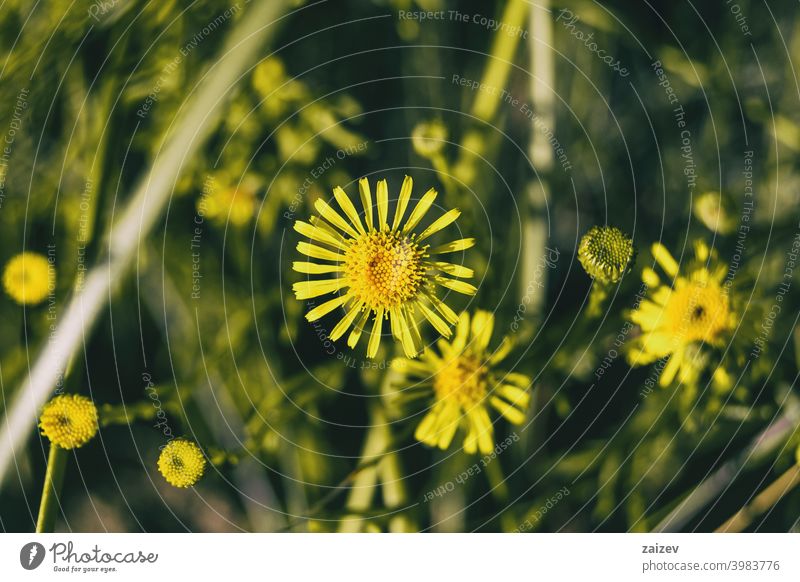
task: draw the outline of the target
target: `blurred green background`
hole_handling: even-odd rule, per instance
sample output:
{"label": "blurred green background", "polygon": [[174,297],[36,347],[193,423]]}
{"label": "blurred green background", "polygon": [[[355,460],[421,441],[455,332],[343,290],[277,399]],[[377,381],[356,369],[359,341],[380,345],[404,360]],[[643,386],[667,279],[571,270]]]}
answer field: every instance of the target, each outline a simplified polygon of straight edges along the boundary
{"label": "blurred green background", "polygon": [[[640,267],[651,264],[649,245],[660,239],[680,262],[696,237],[706,240],[726,263],[742,255],[736,283],[768,303],[783,276],[787,253],[798,230],[799,87],[793,61],[800,56],[800,21],[796,2],[641,2],[564,2],[532,15],[526,2],[478,3],[435,0],[292,3],[272,40],[227,97],[221,119],[202,127],[211,134],[198,154],[185,161],[163,217],[140,245],[129,275],[115,283],[109,305],[74,359],[65,390],[90,395],[102,411],[101,435],[70,457],[57,531],[336,531],[346,526],[360,530],[509,531],[651,531],[713,473],[717,479],[712,500],[688,512],[679,530],[712,531],[793,464],[798,438],[798,292],[795,275],[764,354],[750,366],[734,393],[720,398],[701,383],[697,391],[660,388],[641,396],[653,368],[628,368],[617,340],[640,287]],[[25,249],[54,255],[58,285],[52,301],[24,309],[6,296],[0,301],[0,379],[3,413],[50,337],[83,273],[108,253],[108,233],[195,88],[219,56],[226,37],[251,9],[245,2],[50,1],[32,4],[13,0],[0,6],[0,131],[5,137],[0,202],[2,262]],[[493,310],[498,330],[517,331],[516,369],[534,378],[532,422],[523,429],[498,423],[496,440],[520,438],[476,475],[458,484],[454,479],[480,460],[457,450],[432,451],[413,440],[414,418],[392,422],[393,461],[404,491],[400,502],[378,486],[365,508],[348,504],[367,433],[377,413],[386,361],[397,353],[387,340],[374,364],[340,340],[331,353],[322,329],[303,320],[307,305],[293,298],[294,220],[308,218],[314,200],[339,185],[355,197],[357,178],[386,179],[394,197],[405,174],[413,176],[417,195],[432,185],[443,193],[442,206],[462,209],[458,229],[479,242],[464,258],[480,282],[476,298],[452,298],[452,307]],[[613,224],[632,236],[639,251],[636,267],[614,290],[598,319],[585,314],[591,282],[575,259],[580,236],[593,224]],[[33,530],[49,444],[33,432],[0,488],[0,524],[5,532]],[[174,490],[157,473],[155,461],[169,434],[196,439],[215,463],[194,490]],[[722,193],[722,216],[739,225],[747,170],[752,173],[755,206],[745,244],[697,202],[704,192]],[[794,490],[749,527],[761,531],[798,530],[800,493]],[[428,152],[411,136],[422,122],[446,128],[446,142]],[[511,97],[480,108],[480,90],[464,85],[487,81]],[[766,430],[778,438],[750,455],[748,446]],[[520,29],[489,30],[488,19],[508,23],[516,13]],[[421,11],[444,11],[441,19],[403,16]],[[625,68],[626,76],[599,58],[598,49]],[[750,346],[756,333],[748,324],[737,333]],[[682,129],[691,133],[691,156],[685,155]],[[686,126],[679,128],[675,108],[683,107]]]}

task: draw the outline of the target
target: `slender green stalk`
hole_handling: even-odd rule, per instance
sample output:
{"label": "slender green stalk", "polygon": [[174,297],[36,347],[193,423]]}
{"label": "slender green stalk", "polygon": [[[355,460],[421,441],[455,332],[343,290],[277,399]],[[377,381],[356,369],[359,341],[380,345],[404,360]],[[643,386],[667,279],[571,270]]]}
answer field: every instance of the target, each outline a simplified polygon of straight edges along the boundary
{"label": "slender green stalk", "polygon": [[0,428],[0,483],[37,420],[39,409],[53,390],[67,364],[86,341],[91,328],[110,298],[112,286],[122,279],[138,255],[142,243],[158,223],[172,193],[175,182],[185,168],[185,161],[192,158],[204,143],[222,115],[223,107],[234,86],[244,78],[243,73],[261,57],[261,44],[275,34],[280,18],[289,7],[289,0],[276,0],[269,2],[251,2],[246,15],[241,18],[221,49],[218,59],[205,75],[178,114],[149,170],[136,188],[119,220],[109,232],[106,256],[87,273],[84,284],[72,299],[45,349],[39,354],[24,384],[19,388]]}
{"label": "slender green stalk", "polygon": [[723,532],[734,533],[744,531],[752,524],[753,520],[773,507],[787,494],[793,489],[800,484],[800,465],[794,465],[765,489],[750,503],[744,506],[715,531],[718,533]]}
{"label": "slender green stalk", "polygon": [[60,505],[58,500],[61,492],[68,457],[66,450],[56,445],[51,444],[49,453],[40,506],[36,527],[36,533],[48,533],[53,532],[55,522]]}
{"label": "slender green stalk", "polygon": [[[342,520],[339,531],[352,533],[360,530],[364,520],[359,516],[369,509],[377,489],[378,477],[378,463],[367,466],[358,472],[354,479],[346,504],[346,509],[351,513]],[[389,430],[384,413],[377,405],[373,410],[370,419],[370,425],[364,443],[361,458],[362,463],[369,463],[383,455],[389,444],[390,437]]]}

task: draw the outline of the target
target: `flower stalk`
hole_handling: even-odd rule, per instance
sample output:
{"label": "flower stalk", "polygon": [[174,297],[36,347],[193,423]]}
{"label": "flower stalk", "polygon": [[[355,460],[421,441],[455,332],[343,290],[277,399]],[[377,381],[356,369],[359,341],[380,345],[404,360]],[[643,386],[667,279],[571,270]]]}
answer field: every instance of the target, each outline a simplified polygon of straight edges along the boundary
{"label": "flower stalk", "polygon": [[36,533],[53,533],[56,517],[60,506],[59,499],[63,484],[67,460],[67,451],[55,444],[51,444],[48,456],[47,466],[36,527]]}

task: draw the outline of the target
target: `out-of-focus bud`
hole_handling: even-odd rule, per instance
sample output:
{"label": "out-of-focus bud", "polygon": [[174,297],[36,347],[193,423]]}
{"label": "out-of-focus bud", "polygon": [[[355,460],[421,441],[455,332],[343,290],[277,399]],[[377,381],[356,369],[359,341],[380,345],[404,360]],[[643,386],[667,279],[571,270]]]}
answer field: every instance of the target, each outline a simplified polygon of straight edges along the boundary
{"label": "out-of-focus bud", "polygon": [[440,154],[448,137],[448,132],[446,126],[440,121],[436,120],[428,122],[422,122],[416,125],[412,132],[412,144],[416,153],[426,158],[430,158]]}
{"label": "out-of-focus bud", "polygon": [[734,231],[737,223],[732,210],[732,205],[728,198],[719,192],[711,191],[702,194],[694,199],[693,210],[694,216],[704,224],[709,229],[722,235],[727,235]]}

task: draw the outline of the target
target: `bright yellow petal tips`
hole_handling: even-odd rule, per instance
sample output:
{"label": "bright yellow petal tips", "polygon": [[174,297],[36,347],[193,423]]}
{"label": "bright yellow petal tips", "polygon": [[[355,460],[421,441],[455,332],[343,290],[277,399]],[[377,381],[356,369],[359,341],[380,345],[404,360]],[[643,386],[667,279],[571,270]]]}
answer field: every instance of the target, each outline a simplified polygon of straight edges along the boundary
{"label": "bright yellow petal tips", "polygon": [[13,257],[6,265],[3,275],[3,285],[7,294],[18,303],[24,305],[32,305],[40,303],[47,297],[49,292],[55,289],[55,269],[44,255],[32,252],[23,252]]}
{"label": "bright yellow petal tips", "polygon": [[57,395],[44,406],[40,419],[39,425],[43,435],[47,437],[53,445],[66,449],[74,449],[82,446],[94,437],[98,430],[98,411],[92,400],[84,396],[73,394]]}
{"label": "bright yellow petal tips", "polygon": [[653,256],[658,263],[669,277],[672,278],[676,277],[679,271],[679,268],[677,263],[670,252],[666,248],[663,244],[657,242],[652,244],[651,251]]}
{"label": "bright yellow petal tips", "polygon": [[399,359],[392,362],[392,368],[405,379],[406,383],[420,388],[404,388],[404,390],[431,390],[432,402],[431,407],[415,430],[415,438],[424,444],[443,449],[449,448],[460,427],[464,435],[463,447],[466,453],[490,454],[494,447],[494,427],[487,410],[494,409],[511,424],[523,424],[530,402],[530,378],[525,375],[501,370],[496,367],[510,352],[511,340],[505,337],[496,351],[489,348],[494,327],[494,316],[489,312],[478,310],[471,316],[466,311],[459,316],[455,338],[450,342],[439,340],[440,355],[431,350],[426,351],[419,360]]}
{"label": "bright yellow petal tips", "polygon": [[465,250],[474,245],[474,239],[464,238],[432,248],[421,240],[442,231],[457,219],[461,212],[455,209],[445,212],[419,234],[412,232],[430,210],[437,194],[432,188],[416,203],[406,219],[406,212],[411,203],[413,180],[407,176],[403,182],[390,227],[390,205],[388,184],[384,179],[377,183],[375,201],[367,178],[359,179],[359,194],[363,210],[363,219],[346,193],[337,186],[332,194],[341,212],[328,201],[317,200],[314,207],[320,215],[295,223],[294,229],[312,242],[300,241],[296,250],[315,261],[295,261],[292,269],[309,277],[292,285],[298,300],[312,299],[332,293],[341,293],[338,297],[320,301],[306,316],[311,322],[340,308],[342,315],[330,334],[333,340],[340,338],[352,327],[347,343],[351,348],[356,345],[364,329],[368,330],[367,356],[372,358],[377,355],[383,328],[383,319],[387,319],[393,336],[402,346],[407,357],[416,357],[423,345],[417,322],[428,320],[439,334],[447,337],[456,318],[454,312],[437,297],[438,286],[464,294],[473,295],[478,289],[463,280],[474,277],[473,270],[460,264],[432,259],[435,255]]}
{"label": "bright yellow petal tips", "polygon": [[196,443],[181,438],[170,441],[163,449],[160,454],[157,463],[159,471],[170,484],[179,488],[186,488],[194,486],[204,474],[206,466],[206,460],[200,448]]}

